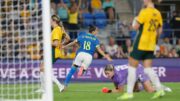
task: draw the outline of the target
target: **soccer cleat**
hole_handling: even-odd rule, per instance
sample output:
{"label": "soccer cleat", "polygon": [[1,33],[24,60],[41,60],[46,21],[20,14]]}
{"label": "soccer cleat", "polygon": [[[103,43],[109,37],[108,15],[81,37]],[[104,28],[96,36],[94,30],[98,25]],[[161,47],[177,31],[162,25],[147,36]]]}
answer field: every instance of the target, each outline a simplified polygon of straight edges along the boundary
{"label": "soccer cleat", "polygon": [[36,89],[35,93],[44,93],[45,91],[45,90],[41,88],[37,90]]}
{"label": "soccer cleat", "polygon": [[132,99],[133,98],[133,94],[124,93],[123,95],[117,98],[117,100],[123,100]]}
{"label": "soccer cleat", "polygon": [[166,92],[172,92],[172,89],[168,87],[165,87],[164,90]]}
{"label": "soccer cleat", "polygon": [[64,91],[65,90],[65,86],[63,85],[59,86],[58,85],[59,91],[60,93]]}
{"label": "soccer cleat", "polygon": [[161,91],[157,91],[152,98],[152,99],[156,99],[161,97],[165,95],[165,94],[164,90],[159,90]]}

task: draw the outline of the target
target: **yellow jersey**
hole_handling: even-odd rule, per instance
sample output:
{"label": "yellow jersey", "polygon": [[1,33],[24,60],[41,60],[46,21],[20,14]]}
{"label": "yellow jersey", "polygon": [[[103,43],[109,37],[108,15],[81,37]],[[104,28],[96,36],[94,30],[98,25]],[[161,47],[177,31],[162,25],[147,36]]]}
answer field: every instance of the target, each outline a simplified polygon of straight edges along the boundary
{"label": "yellow jersey", "polygon": [[60,58],[63,53],[64,52],[60,50],[61,43],[64,32],[64,30],[59,26],[58,26],[54,28],[52,32],[52,38],[51,36],[52,42],[56,40],[60,41],[59,42],[59,43],[58,47],[53,47],[54,55],[53,59],[54,58]]}
{"label": "yellow jersey", "polygon": [[71,24],[78,24],[78,12],[72,13],[69,12],[71,11],[68,11],[69,15],[69,21],[67,21]]}
{"label": "yellow jersey", "polygon": [[158,28],[162,27],[163,23],[162,17],[160,12],[157,9],[153,8],[145,8],[141,10],[136,20],[137,20],[137,22],[141,24],[139,31],[138,36],[136,40],[137,42],[138,40],[137,44],[137,48],[138,50],[149,51],[154,51],[156,46],[157,30]]}

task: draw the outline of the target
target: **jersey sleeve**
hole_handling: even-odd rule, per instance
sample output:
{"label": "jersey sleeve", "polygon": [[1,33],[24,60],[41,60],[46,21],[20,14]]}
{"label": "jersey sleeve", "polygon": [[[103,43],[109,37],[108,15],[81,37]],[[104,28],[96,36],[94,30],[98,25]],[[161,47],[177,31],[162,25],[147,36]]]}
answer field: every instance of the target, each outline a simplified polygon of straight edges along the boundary
{"label": "jersey sleeve", "polygon": [[77,37],[77,41],[79,44],[82,39],[82,35],[81,35]]}
{"label": "jersey sleeve", "polygon": [[139,14],[136,19],[138,23],[143,24],[145,21],[145,14],[144,10],[141,10]]}
{"label": "jersey sleeve", "polygon": [[118,88],[118,83],[117,82],[113,82],[116,89]]}
{"label": "jersey sleeve", "polygon": [[62,33],[61,29],[54,29],[54,31],[52,33],[52,40],[60,40],[60,39],[62,35]]}
{"label": "jersey sleeve", "polygon": [[97,38],[96,44],[96,48],[100,46],[100,43],[98,39]]}

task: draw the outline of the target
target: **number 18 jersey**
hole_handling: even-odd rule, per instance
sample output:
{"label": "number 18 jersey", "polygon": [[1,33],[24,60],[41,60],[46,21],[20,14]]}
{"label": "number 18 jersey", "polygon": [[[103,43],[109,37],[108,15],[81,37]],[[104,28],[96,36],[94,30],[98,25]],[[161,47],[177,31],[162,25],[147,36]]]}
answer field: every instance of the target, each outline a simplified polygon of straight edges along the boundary
{"label": "number 18 jersey", "polygon": [[139,50],[146,51],[154,51],[156,46],[157,29],[161,27],[162,27],[163,22],[162,19],[161,14],[157,9],[153,8],[149,8],[151,7],[142,9],[137,17],[137,19],[136,19],[138,23],[140,23],[141,26],[140,27],[138,37],[137,35],[136,40],[134,44],[135,44],[137,49]]}
{"label": "number 18 jersey", "polygon": [[81,52],[90,53],[88,54],[93,55],[97,47],[99,47],[99,43],[100,44],[98,39],[95,35],[88,33],[86,34],[85,34],[78,36],[77,40],[79,44],[80,48],[78,49],[77,53]]}

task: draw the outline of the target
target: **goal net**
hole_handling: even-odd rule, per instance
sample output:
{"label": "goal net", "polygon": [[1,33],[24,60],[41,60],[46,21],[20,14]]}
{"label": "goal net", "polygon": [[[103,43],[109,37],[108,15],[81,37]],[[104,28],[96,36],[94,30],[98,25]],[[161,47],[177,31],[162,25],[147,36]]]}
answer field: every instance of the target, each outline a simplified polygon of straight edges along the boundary
{"label": "goal net", "polygon": [[[46,61],[51,61],[49,57],[50,49],[50,35],[50,24],[49,22],[50,18],[48,14],[49,12],[49,0],[0,0],[0,101],[42,101],[44,94],[40,93],[36,93],[35,91],[40,88],[40,78],[39,74],[40,70],[40,63],[43,62],[45,63],[45,69],[47,65],[50,72],[51,62]],[[48,76],[47,75],[48,70],[46,70],[46,77],[49,77],[46,82],[46,86],[51,86],[51,76]],[[51,87],[46,87],[48,92],[47,94],[52,95]],[[47,16],[45,15],[44,10],[47,12]],[[46,48],[47,51],[42,51]],[[45,43],[47,44],[42,44]],[[52,100],[47,100],[50,101]]]}

